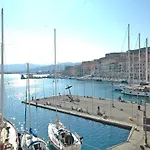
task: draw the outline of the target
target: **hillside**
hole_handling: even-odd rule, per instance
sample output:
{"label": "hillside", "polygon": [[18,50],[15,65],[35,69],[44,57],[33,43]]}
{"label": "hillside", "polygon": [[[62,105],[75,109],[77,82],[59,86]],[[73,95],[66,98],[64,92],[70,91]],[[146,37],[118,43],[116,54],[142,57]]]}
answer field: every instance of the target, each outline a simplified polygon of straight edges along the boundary
{"label": "hillside", "polygon": [[[26,64],[6,64],[8,65],[4,65],[5,74],[6,73],[25,73],[26,71]],[[30,64],[30,72],[34,73],[35,72],[48,72],[54,69],[54,65],[46,65],[34,64]],[[67,63],[63,63],[57,64],[57,68],[58,70],[62,70],[66,67],[64,66],[72,66],[77,65],[82,63],[77,63],[65,62]],[[0,68],[0,73],[1,71],[1,66]]]}

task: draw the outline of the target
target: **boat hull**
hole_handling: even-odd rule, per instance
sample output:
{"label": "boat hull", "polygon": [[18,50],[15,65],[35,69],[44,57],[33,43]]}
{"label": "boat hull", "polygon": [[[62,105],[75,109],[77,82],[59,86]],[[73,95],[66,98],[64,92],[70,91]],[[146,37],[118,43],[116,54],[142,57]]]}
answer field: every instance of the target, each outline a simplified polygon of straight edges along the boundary
{"label": "boat hull", "polygon": [[48,134],[50,143],[55,149],[60,150],[81,150],[81,142],[77,139],[75,139],[76,138],[74,134],[72,132],[72,134],[75,140],[76,140],[72,145],[68,146],[66,146],[59,140],[58,139],[56,136],[57,129],[55,124],[49,124],[48,129]]}
{"label": "boat hull", "polygon": [[150,93],[148,92],[144,93],[146,92],[135,91],[130,89],[124,89],[120,92],[123,94],[137,96],[146,97],[150,97]]}
{"label": "boat hull", "polygon": [[[2,137],[1,141],[2,140],[4,144],[4,146],[8,148],[9,147],[14,149],[12,150],[18,150],[19,144],[19,140],[17,131],[14,125],[9,121],[5,119],[4,120],[5,125],[6,123],[6,127],[2,129],[1,134],[1,139]],[[8,139],[7,145],[5,141],[7,140]]]}
{"label": "boat hull", "polygon": [[114,88],[116,91],[122,91],[124,87],[124,85],[115,85]]}
{"label": "boat hull", "polygon": [[36,150],[38,146],[38,149],[42,148],[40,149],[44,150],[48,150],[48,148],[47,143],[43,140],[37,137],[36,137],[29,133],[26,132],[22,133],[21,138],[21,146],[22,150]]}

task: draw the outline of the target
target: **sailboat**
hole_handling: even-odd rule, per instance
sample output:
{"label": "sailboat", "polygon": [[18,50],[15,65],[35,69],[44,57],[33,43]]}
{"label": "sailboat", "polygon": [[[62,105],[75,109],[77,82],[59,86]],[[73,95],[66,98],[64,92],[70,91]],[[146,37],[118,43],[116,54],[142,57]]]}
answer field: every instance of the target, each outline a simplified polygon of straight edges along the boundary
{"label": "sailboat", "polygon": [[[82,143],[83,137],[80,137],[77,133],[73,133],[68,130],[58,118],[57,112],[57,108],[56,110],[56,123],[52,124],[54,123],[49,123],[48,128],[48,135],[51,145],[53,145],[53,147],[54,147],[58,150],[81,150]],[[54,29],[54,47],[55,63],[55,83],[54,81],[55,85],[55,97],[57,94],[56,89],[57,91],[56,80],[56,29]]]}
{"label": "sailboat", "polygon": [[[24,131],[21,135],[21,146],[22,150],[48,150],[48,147],[46,142],[33,133],[33,131],[31,125],[31,117],[30,102],[29,105],[29,121],[30,127],[29,132],[27,132],[26,125],[26,114],[27,110],[26,105],[25,103],[25,120]],[[27,80],[26,95],[26,102],[27,100],[27,96],[29,101],[30,99],[30,91],[29,80],[29,76],[28,76]],[[29,65],[27,62],[27,73],[29,74]]]}
{"label": "sailboat", "polygon": [[4,40],[3,23],[3,8],[1,9],[2,21],[2,30],[1,32],[2,36],[1,53],[1,107],[0,124],[0,150],[9,149],[14,150],[18,150],[19,143],[17,130],[16,129],[14,125],[9,121],[5,118],[4,117],[4,92],[5,94],[4,89],[4,43],[3,39]]}
{"label": "sailboat", "polygon": [[[146,79],[145,84],[141,85],[141,84],[129,86],[124,87],[122,91],[123,94],[132,95],[138,96],[149,97],[150,95],[150,91],[149,93],[150,89],[150,85],[147,80],[148,80],[148,72],[147,74],[148,66],[148,55],[147,57],[148,53],[148,39],[146,39],[146,43],[145,58],[145,64],[146,62],[145,67],[146,65],[145,69],[146,71],[145,73],[146,77],[145,77]],[[140,71],[139,72],[139,84],[140,82]],[[147,92],[144,91],[145,87],[147,88]],[[139,55],[139,65],[140,63],[140,53]],[[139,35],[139,39],[140,41],[140,37]],[[139,49],[140,51],[140,46]],[[140,70],[140,66],[139,69]]]}
{"label": "sailboat", "polygon": [[[130,46],[130,24],[128,24],[128,85],[117,85],[115,86],[115,90],[117,90],[121,91],[122,94],[130,95],[139,96],[149,97],[150,95],[150,93],[148,92],[144,92],[144,88],[147,87],[148,91],[150,91],[150,84],[147,83],[148,75],[147,71],[148,69],[148,55],[147,57],[148,51],[148,39],[146,39],[146,49],[145,54],[146,58],[144,59],[146,60],[145,63],[146,68],[145,66],[146,74],[145,72],[146,78],[146,82],[144,82],[148,85],[141,85],[140,82],[140,77],[141,79],[140,74],[141,74],[140,67],[140,48],[141,50],[140,43],[140,33],[139,36],[139,55],[138,53],[139,57],[139,84],[134,84],[134,78],[135,74],[134,69],[134,54],[132,51],[131,53]],[[133,84],[131,84],[131,62],[130,58],[131,60],[131,56],[130,54],[132,53],[133,59],[132,57],[133,61],[133,66],[132,70],[133,70],[132,72]]]}
{"label": "sailboat", "polygon": [[[121,83],[126,83],[124,84],[118,84],[114,86],[114,89],[117,91],[123,91],[124,87],[126,87],[126,85],[124,85],[129,83],[130,85],[130,24],[128,24],[128,71],[129,73],[128,77],[128,81],[127,83],[127,79],[122,80]],[[121,67],[121,69],[122,69],[122,68]]]}

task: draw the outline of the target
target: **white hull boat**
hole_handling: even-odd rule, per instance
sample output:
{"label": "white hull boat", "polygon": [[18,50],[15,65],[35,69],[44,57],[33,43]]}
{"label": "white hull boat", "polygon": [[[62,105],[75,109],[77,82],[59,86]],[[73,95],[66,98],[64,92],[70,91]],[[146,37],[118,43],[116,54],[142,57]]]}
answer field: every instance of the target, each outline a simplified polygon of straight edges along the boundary
{"label": "white hull boat", "polygon": [[122,84],[118,85],[115,85],[114,88],[116,91],[122,91],[125,86],[126,85],[120,85]]}
{"label": "white hull boat", "polygon": [[48,134],[51,145],[52,145],[58,150],[81,150],[82,140],[84,138],[80,137],[77,133],[72,133],[66,129],[64,125],[59,121],[57,126],[57,124],[55,124],[49,123],[48,128]]}
{"label": "white hull boat", "polygon": [[[26,128],[27,118],[27,109],[26,105],[28,104],[25,104],[25,118],[24,131],[21,135],[20,140],[21,138],[21,146],[22,150],[48,150],[48,147],[46,142],[33,133],[32,128],[31,119],[32,121],[31,117],[31,115],[30,104],[29,105],[29,123],[30,127],[28,133]],[[30,88],[29,77],[28,75],[27,81],[26,94],[26,103],[27,101],[27,97],[28,95],[28,99],[30,103]],[[29,75],[29,65],[27,62],[27,74]]]}
{"label": "white hull boat", "polygon": [[39,138],[34,136],[35,135],[29,134],[31,133],[24,132],[21,136],[21,146],[22,150],[48,150],[48,148],[47,143],[43,140]]}
{"label": "white hull boat", "polygon": [[3,33],[4,35],[3,28],[3,7],[1,10],[2,23],[1,27],[2,27],[1,35],[2,33],[1,41],[2,39],[1,48],[1,107],[0,124],[0,150],[18,150],[19,143],[18,134],[16,129],[14,125],[4,117],[4,97],[5,93],[4,89],[5,91],[4,84],[4,41],[3,43],[4,38]]}
{"label": "white hull boat", "polygon": [[126,87],[124,88],[123,89],[121,92],[123,94],[137,96],[150,97],[150,91],[149,93],[150,88],[146,88],[149,90],[146,92],[144,90],[145,87],[129,87],[131,88]]}
{"label": "white hull boat", "polygon": [[[60,121],[57,116],[57,107],[56,110],[56,122],[55,124],[51,123],[49,123],[48,128],[48,135],[51,145],[52,145],[58,150],[81,150],[82,140],[84,138],[80,137],[77,133],[72,133],[68,130],[66,128]],[[57,92],[56,75],[56,31],[54,28],[54,51],[55,57],[54,55],[55,61],[55,83],[54,81],[55,89],[55,97],[57,94],[56,90]]]}
{"label": "white hull boat", "polygon": [[0,140],[1,138],[0,149],[4,150],[2,149],[13,150],[18,150],[19,142],[18,135],[17,131],[15,127],[12,123],[7,120],[4,119],[3,122],[3,127],[0,127],[1,129],[1,133],[0,137],[1,136]]}

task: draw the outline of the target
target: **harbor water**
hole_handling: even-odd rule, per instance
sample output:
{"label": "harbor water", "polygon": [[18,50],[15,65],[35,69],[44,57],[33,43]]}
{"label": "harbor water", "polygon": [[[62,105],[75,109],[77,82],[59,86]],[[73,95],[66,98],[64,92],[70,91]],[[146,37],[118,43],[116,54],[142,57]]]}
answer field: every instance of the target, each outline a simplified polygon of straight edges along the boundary
{"label": "harbor water", "polygon": [[[73,132],[77,132],[77,133],[85,138],[83,143],[82,150],[87,150],[102,149],[102,150],[112,146],[126,141],[130,131],[113,126],[108,125],[77,117],[61,113],[58,113],[59,118],[66,127]],[[26,89],[26,79],[20,79],[20,75],[14,74],[9,75],[5,75],[5,116],[9,119],[15,124],[19,131],[23,130],[23,126],[25,118],[24,117],[24,109],[25,105],[20,102],[26,99],[25,91]],[[120,95],[126,100],[130,100],[139,101],[143,98],[141,98],[126,96],[121,95],[121,93],[116,91],[112,92],[113,87],[112,87],[111,83],[107,82],[89,81],[82,81],[71,79],[57,79],[57,94],[67,94],[70,92],[65,87],[72,85],[71,94],[75,95],[88,96],[92,97],[112,99],[112,98],[117,100]],[[56,112],[54,111],[38,108],[31,106],[32,122],[32,126],[34,130],[39,136],[48,141],[47,127],[49,122],[55,122],[56,118]],[[31,79],[30,82],[30,86],[31,98],[41,98],[51,96],[53,96],[55,92],[54,89],[54,83],[53,79]],[[27,120],[27,126],[29,129],[28,122],[28,117]]]}

